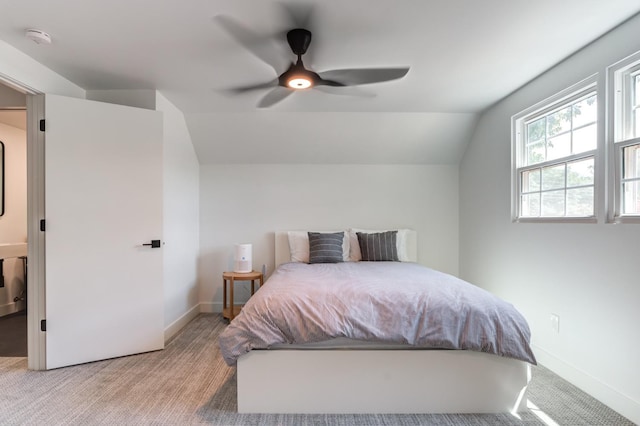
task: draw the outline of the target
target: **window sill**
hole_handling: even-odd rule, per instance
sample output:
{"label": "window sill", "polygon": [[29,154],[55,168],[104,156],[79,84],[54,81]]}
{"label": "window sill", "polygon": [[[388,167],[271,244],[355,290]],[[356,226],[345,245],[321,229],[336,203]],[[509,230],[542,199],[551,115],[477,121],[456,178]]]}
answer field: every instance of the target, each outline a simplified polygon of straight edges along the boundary
{"label": "window sill", "polygon": [[[513,220],[513,223],[574,223],[585,224],[583,223],[593,224],[597,223],[597,217],[535,217],[537,218],[531,217],[532,218],[526,217],[528,218],[517,218]],[[640,223],[640,217],[639,217],[637,223]]]}
{"label": "window sill", "polygon": [[619,217],[614,217],[610,222],[610,223],[615,224],[640,224],[640,216],[617,216]]}

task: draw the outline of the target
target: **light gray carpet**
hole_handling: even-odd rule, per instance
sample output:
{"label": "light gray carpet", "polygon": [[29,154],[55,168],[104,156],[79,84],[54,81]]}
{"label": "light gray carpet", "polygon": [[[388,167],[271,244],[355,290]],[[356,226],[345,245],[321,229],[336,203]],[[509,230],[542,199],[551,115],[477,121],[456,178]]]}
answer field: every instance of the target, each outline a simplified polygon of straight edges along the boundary
{"label": "light gray carpet", "polygon": [[539,409],[520,413],[521,420],[506,414],[401,415],[292,415],[236,414],[236,386],[234,369],[226,366],[219,353],[216,338],[226,324],[219,315],[200,315],[161,351],[43,372],[27,371],[25,358],[0,358],[0,425],[52,425],[63,424],[86,425],[102,424],[121,425],[177,425],[200,424],[226,425],[457,425],[545,425],[534,411],[542,412],[559,425],[632,425],[629,421],[544,368],[535,367],[528,397]]}

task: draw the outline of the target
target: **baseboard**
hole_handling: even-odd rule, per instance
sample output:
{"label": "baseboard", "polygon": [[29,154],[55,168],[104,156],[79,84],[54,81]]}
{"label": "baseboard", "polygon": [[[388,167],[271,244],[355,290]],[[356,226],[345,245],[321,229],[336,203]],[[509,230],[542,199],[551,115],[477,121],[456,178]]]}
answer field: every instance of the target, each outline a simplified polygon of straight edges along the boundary
{"label": "baseboard", "polygon": [[193,307],[175,321],[165,328],[164,333],[164,340],[166,346],[170,339],[174,336],[192,320],[200,313],[200,305],[196,305]]}
{"label": "baseboard", "polygon": [[[536,345],[532,345],[535,354],[538,362],[558,375],[617,412],[626,417],[636,424],[640,424],[640,402],[634,400],[630,397],[620,392],[584,371],[557,357]],[[632,369],[636,366],[630,366]]]}
{"label": "baseboard", "polygon": [[14,303],[10,303],[2,305],[0,305],[0,317],[12,314],[20,311],[25,309],[26,307],[24,301],[19,301],[21,302]]}
{"label": "baseboard", "polygon": [[164,339],[165,345],[183,328],[200,313],[222,313],[222,303],[200,303],[192,308],[164,329]]}

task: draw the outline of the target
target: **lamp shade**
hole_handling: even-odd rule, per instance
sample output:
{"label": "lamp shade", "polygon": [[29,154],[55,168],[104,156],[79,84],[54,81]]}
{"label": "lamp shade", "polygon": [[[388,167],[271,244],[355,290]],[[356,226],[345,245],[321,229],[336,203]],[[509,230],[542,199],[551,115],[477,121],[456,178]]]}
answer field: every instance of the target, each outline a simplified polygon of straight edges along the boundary
{"label": "lamp shade", "polygon": [[234,265],[234,272],[243,273],[247,273],[252,271],[252,244],[235,244]]}

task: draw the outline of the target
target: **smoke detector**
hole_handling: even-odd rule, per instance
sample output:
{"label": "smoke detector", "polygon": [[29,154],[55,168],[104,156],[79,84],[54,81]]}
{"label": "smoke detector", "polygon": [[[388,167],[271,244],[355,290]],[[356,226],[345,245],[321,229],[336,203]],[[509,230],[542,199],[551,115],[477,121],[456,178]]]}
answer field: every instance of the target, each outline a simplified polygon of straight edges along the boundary
{"label": "smoke detector", "polygon": [[36,29],[27,29],[25,35],[26,38],[31,40],[38,44],[51,44],[51,38],[49,34],[43,31]]}

